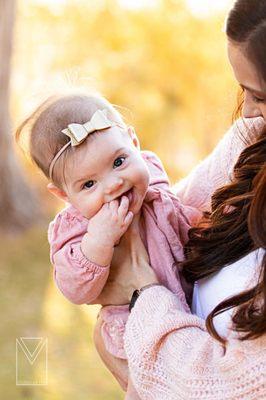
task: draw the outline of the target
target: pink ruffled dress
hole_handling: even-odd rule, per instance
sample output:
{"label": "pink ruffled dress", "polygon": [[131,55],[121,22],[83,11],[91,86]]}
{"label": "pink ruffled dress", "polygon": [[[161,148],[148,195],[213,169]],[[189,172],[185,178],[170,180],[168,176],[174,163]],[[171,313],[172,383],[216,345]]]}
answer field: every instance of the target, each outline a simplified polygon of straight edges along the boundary
{"label": "pink ruffled dress", "polygon": [[[183,258],[183,247],[187,240],[189,227],[197,222],[201,215],[199,211],[191,207],[182,205],[180,201],[170,190],[168,178],[158,157],[153,152],[143,151],[142,155],[149,168],[150,178],[150,184],[142,207],[143,227],[140,234],[149,256],[150,262],[160,282],[178,296],[185,308],[189,311],[186,301],[184,291],[180,283],[178,267]],[[48,235],[51,251],[51,261],[54,266],[54,276],[57,285],[66,298],[75,304],[92,303],[100,294],[108,278],[110,266],[101,266],[93,263],[83,255],[80,245],[83,236],[86,232],[88,221],[70,204],[58,214],[49,226]],[[124,339],[125,325],[129,315],[128,306],[106,306],[101,309],[101,316],[104,321],[102,328],[102,335],[107,350],[113,355],[120,358],[126,358],[124,348]]]}

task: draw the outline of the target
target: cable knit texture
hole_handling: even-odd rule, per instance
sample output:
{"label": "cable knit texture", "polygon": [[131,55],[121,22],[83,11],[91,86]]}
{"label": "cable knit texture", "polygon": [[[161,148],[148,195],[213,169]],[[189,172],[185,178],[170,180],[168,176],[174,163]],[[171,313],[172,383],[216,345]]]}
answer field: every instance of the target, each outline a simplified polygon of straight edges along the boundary
{"label": "cable knit texture", "polygon": [[[165,288],[156,286],[145,290],[138,299],[128,319],[124,339],[126,353],[128,361],[130,376],[141,400],[259,400],[266,399],[266,334],[255,340],[241,341],[236,331],[231,331],[224,346],[210,336],[206,329],[204,320],[186,311],[178,296]],[[230,182],[234,166],[242,150],[248,145],[255,141],[264,123],[262,118],[237,121],[216,147],[212,154],[208,157],[193,170],[190,175],[174,187],[173,191],[178,194],[184,204],[196,207],[200,210],[210,210],[211,196],[216,189]]]}
{"label": "cable knit texture", "polygon": [[266,336],[252,341],[240,341],[233,330],[226,347],[222,346],[206,332],[204,321],[197,317],[186,312],[178,297],[165,288],[156,286],[145,290],[138,299],[127,322],[125,337],[125,346],[131,378],[140,398],[150,400],[261,400],[266,398]]}

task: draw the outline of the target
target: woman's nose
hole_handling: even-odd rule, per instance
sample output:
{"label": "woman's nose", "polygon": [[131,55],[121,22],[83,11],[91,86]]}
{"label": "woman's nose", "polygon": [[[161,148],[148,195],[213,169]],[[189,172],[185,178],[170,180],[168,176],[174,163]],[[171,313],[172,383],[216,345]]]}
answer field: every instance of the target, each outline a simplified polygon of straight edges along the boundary
{"label": "woman's nose", "polygon": [[244,118],[253,118],[257,117],[262,116],[262,113],[258,105],[251,99],[245,99],[243,106],[243,111],[242,113]]}
{"label": "woman's nose", "polygon": [[124,179],[116,177],[118,178],[113,178],[109,180],[106,184],[105,190],[106,194],[111,194],[115,192],[119,189],[120,189],[123,184],[123,180]]}

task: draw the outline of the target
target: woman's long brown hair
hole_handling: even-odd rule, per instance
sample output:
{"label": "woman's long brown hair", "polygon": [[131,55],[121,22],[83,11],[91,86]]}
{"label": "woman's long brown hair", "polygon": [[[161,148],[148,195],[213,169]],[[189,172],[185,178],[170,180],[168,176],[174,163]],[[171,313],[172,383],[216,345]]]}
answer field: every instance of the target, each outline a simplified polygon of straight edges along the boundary
{"label": "woman's long brown hair", "polygon": [[[226,267],[253,251],[260,248],[266,249],[266,125],[255,143],[247,147],[241,154],[234,168],[234,175],[230,184],[219,189],[212,196],[211,213],[205,213],[199,226],[190,230],[189,235],[189,241],[185,247],[186,260],[183,264],[185,278],[190,282],[194,282]],[[227,34],[229,39],[245,46],[246,53],[253,63],[262,81],[266,83],[266,60],[265,56],[266,46],[266,0],[237,0],[229,15],[227,23]],[[206,323],[208,331],[221,342],[225,342],[216,331],[213,321],[214,317],[227,310],[237,307],[233,316],[234,329],[241,333],[240,338],[243,340],[256,338],[266,333],[266,254],[262,261],[260,277],[255,286],[218,304],[208,317]]]}

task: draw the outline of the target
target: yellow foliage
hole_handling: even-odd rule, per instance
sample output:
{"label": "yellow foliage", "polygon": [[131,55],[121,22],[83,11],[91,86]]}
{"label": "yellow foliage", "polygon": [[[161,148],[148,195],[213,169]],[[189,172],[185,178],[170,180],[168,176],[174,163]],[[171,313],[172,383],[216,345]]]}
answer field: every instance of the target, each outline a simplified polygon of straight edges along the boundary
{"label": "yellow foliage", "polygon": [[[231,117],[235,101],[235,89],[226,55],[226,40],[222,28],[224,21],[224,15],[217,15],[210,18],[198,18],[190,13],[183,0],[154,2],[154,7],[131,9],[123,8],[118,1],[69,1],[57,6],[51,6],[52,2],[40,3],[32,0],[19,3],[13,69],[13,107],[15,119],[20,118],[44,97],[65,84],[76,84],[99,89],[112,102],[131,110],[126,115],[137,130],[141,140],[142,148],[155,151],[162,159],[172,179],[176,179],[188,172],[195,163],[209,152],[231,122]],[[190,157],[179,157],[185,153]]]}

